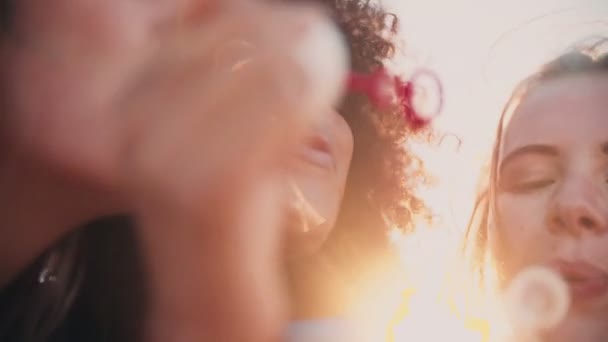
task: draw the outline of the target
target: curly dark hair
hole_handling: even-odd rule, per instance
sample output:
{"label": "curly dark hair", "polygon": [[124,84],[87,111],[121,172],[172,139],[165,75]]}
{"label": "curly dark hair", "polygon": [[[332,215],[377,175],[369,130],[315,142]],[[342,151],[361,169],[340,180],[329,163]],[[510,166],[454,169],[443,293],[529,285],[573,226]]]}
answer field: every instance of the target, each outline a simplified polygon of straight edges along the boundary
{"label": "curly dark hair", "polygon": [[[394,261],[388,241],[388,230],[394,227],[407,231],[413,229],[413,217],[427,212],[423,203],[414,193],[415,187],[426,180],[421,161],[406,149],[407,140],[427,133],[407,128],[400,108],[379,111],[362,95],[348,94],[338,110],[349,124],[354,136],[354,151],[340,214],[336,225],[322,251],[312,258],[287,265],[296,310],[306,315],[342,311],[363,291],[368,275],[380,264]],[[133,231],[124,228],[132,224],[128,218],[120,217],[101,220],[84,228],[69,237],[49,253],[64,255],[69,252],[76,257],[64,258],[59,273],[70,274],[70,280],[79,279],[78,285],[61,283],[61,278],[52,286],[65,289],[31,296],[31,286],[49,256],[44,254],[36,265],[9,288],[7,292],[20,295],[0,296],[0,309],[8,298],[35,298],[27,302],[39,315],[20,329],[40,331],[39,336],[31,337],[31,341],[46,340],[49,334],[60,340],[68,336],[78,340],[94,341],[93,331],[111,341],[136,340],[139,323],[134,320],[145,309],[141,284],[144,280],[137,254],[132,252],[137,243]],[[344,34],[350,47],[352,69],[358,72],[370,72],[380,67],[397,51],[393,40],[398,30],[398,18],[367,0],[280,0],[294,2],[316,2],[328,8]],[[63,322],[45,323],[40,305],[45,305],[49,311],[64,314]],[[0,339],[19,340],[12,335],[2,335],[4,318],[0,310]],[[78,291],[78,296],[71,296],[69,291]],[[26,304],[17,315],[24,315]],[[0,4],[6,5],[10,0],[0,0]],[[118,269],[107,265],[122,265]]]}
{"label": "curly dark hair", "polygon": [[[409,128],[404,119],[404,112],[399,108],[383,111],[376,109],[369,103],[367,98],[352,94],[344,100],[340,110],[353,131],[355,146],[348,186],[347,199],[358,193],[357,203],[369,202],[388,219],[391,224],[405,230],[413,229],[413,217],[424,212],[423,202],[414,194],[413,189],[425,179],[421,160],[409,153],[405,146],[409,139],[426,134]],[[346,37],[351,50],[351,61],[353,70],[359,72],[370,72],[381,67],[386,60],[392,58],[396,50],[394,41],[398,28],[398,19],[394,14],[385,12],[381,7],[372,4],[368,1],[330,0],[324,2],[334,9],[335,17]]]}
{"label": "curly dark hair", "polygon": [[536,73],[523,80],[514,90],[499,119],[495,140],[489,165],[483,176],[481,187],[464,237],[463,251],[473,273],[479,281],[477,285],[483,286],[486,277],[483,266],[488,260],[488,230],[493,224],[492,220],[498,212],[496,206],[495,196],[497,187],[497,179],[499,155],[503,141],[503,136],[506,125],[511,115],[516,112],[520,103],[542,85],[552,80],[578,74],[593,73],[608,73],[608,55],[605,51],[607,40],[603,39],[586,41],[576,46],[569,52],[547,63]]}
{"label": "curly dark hair", "polygon": [[[426,132],[417,132],[408,128],[403,119],[403,112],[397,108],[381,111],[372,106],[366,97],[350,93],[344,100],[339,110],[353,131],[354,141],[354,151],[340,214],[336,225],[322,251],[310,260],[303,260],[298,264],[290,265],[296,310],[303,315],[314,315],[320,311],[337,313],[345,309],[364,292],[371,273],[377,278],[379,269],[395,262],[388,240],[388,231],[394,227],[408,232],[413,229],[414,217],[428,214],[423,202],[413,193],[416,187],[427,180],[421,160],[409,152],[405,146],[409,139],[425,136]],[[345,0],[314,0],[330,8],[335,19],[344,33],[351,51],[352,70],[359,72],[369,72],[383,66],[385,61],[393,56],[396,51],[395,39],[399,23],[396,16],[368,0],[361,1]]]}

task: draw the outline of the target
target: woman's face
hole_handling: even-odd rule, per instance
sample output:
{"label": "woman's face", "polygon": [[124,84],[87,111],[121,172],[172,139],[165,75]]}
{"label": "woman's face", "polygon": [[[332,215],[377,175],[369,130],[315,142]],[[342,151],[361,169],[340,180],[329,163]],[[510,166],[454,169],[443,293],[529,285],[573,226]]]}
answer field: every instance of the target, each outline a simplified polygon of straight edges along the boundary
{"label": "woman's face", "polygon": [[568,283],[573,301],[570,314],[558,330],[560,337],[569,336],[574,340],[581,340],[580,331],[592,332],[608,315],[608,98],[608,79],[602,75],[581,74],[547,81],[525,98],[507,126],[500,155],[498,176],[496,226],[490,227],[489,235],[500,270],[507,281],[524,268],[531,265],[545,265],[558,271]]}

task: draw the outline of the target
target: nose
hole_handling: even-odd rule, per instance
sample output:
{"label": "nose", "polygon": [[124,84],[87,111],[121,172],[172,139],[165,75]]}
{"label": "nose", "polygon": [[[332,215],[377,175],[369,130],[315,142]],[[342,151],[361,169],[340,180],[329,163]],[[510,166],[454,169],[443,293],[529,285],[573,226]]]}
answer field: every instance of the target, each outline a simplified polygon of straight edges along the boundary
{"label": "nose", "polygon": [[575,236],[579,236],[585,232],[603,233],[608,231],[608,202],[605,194],[605,190],[599,185],[587,180],[577,180],[563,185],[557,191],[552,199],[553,203],[548,216],[548,227],[554,233],[568,233]]}

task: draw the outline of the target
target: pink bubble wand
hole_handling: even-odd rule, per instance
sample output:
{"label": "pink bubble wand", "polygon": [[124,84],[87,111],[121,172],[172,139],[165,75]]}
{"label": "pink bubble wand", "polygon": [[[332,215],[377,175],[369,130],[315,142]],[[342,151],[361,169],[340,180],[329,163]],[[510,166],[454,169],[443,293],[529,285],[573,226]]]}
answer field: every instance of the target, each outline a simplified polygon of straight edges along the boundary
{"label": "pink bubble wand", "polygon": [[[365,94],[373,105],[380,109],[386,109],[396,105],[403,111],[404,118],[409,126],[414,130],[418,130],[424,128],[435,118],[441,113],[443,106],[443,89],[441,83],[435,73],[422,69],[413,74],[411,78],[407,81],[402,80],[399,76],[390,75],[385,68],[380,68],[371,73],[366,74],[351,72],[347,81],[347,89],[353,92]],[[419,90],[416,88],[417,82],[424,77],[427,77],[433,82],[437,89],[437,105],[435,109],[429,112],[422,111],[416,104],[416,98],[419,94]]]}

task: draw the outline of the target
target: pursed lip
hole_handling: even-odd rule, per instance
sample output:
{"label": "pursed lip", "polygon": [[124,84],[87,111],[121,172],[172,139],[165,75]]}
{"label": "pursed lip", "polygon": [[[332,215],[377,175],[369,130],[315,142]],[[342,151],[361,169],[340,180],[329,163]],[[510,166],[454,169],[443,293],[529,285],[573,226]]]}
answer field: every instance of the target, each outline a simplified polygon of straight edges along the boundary
{"label": "pursed lip", "polygon": [[302,146],[299,152],[299,156],[306,161],[311,163],[317,166],[327,169],[335,169],[335,163],[329,140],[322,136],[318,135],[309,138]]}
{"label": "pursed lip", "polygon": [[566,282],[569,288],[573,303],[584,302],[597,298],[608,293],[608,274],[598,267],[583,261],[568,261],[560,259],[556,259],[549,263],[550,267],[559,273]]}

